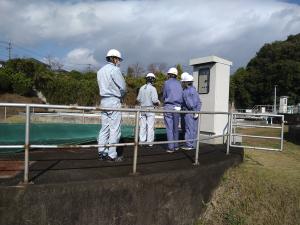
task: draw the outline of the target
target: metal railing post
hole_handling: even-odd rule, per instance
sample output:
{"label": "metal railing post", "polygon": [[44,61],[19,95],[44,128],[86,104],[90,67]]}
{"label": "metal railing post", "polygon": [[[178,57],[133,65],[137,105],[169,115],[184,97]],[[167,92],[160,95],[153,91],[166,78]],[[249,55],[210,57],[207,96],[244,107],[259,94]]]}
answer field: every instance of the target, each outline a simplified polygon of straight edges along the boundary
{"label": "metal railing post", "polygon": [[7,107],[5,105],[4,110],[4,119],[6,122],[7,116]]}
{"label": "metal railing post", "polygon": [[284,150],[283,149],[283,145],[284,133],[284,115],[282,115],[281,120],[281,127],[282,125],[281,130],[281,146],[280,151]]}
{"label": "metal railing post", "polygon": [[199,153],[200,137],[200,129],[201,119],[201,115],[202,114],[198,113],[198,120],[197,135],[197,142],[195,156],[195,160],[194,165],[199,165]]}
{"label": "metal railing post", "polygon": [[134,150],[133,167],[133,174],[136,174],[137,162],[138,147],[139,143],[138,135],[139,133],[139,119],[140,111],[136,111],[135,122],[135,131],[134,146]]}
{"label": "metal railing post", "polygon": [[28,184],[29,178],[28,180],[29,174],[29,153],[30,145],[29,141],[30,137],[30,106],[28,105],[26,105],[26,116],[25,133],[25,146],[24,163],[24,184]]}
{"label": "metal railing post", "polygon": [[228,114],[228,118],[227,129],[227,146],[226,155],[229,151],[230,146],[229,143],[229,137],[230,133],[229,135],[230,123],[230,114]]}
{"label": "metal railing post", "polygon": [[233,114],[232,111],[229,115],[229,122],[228,131],[227,146],[226,155],[229,155],[230,145],[231,147],[231,142],[232,126],[232,120]]}
{"label": "metal railing post", "polygon": [[82,111],[82,121],[84,125],[85,123],[85,113],[84,115],[85,111],[83,109]]}

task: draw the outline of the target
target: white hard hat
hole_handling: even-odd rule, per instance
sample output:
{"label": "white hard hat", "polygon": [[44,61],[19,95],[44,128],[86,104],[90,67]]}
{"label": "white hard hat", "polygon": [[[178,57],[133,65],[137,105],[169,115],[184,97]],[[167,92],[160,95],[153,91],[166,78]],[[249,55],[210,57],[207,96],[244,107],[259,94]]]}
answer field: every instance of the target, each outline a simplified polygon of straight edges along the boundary
{"label": "white hard hat", "polygon": [[155,75],[153,73],[149,73],[145,76],[147,77],[151,77],[155,78]]}
{"label": "white hard hat", "polygon": [[176,75],[177,77],[178,73],[178,72],[176,68],[173,67],[169,69],[167,73],[170,74]]}
{"label": "white hard hat", "polygon": [[116,57],[120,59],[122,61],[123,60],[121,54],[118,50],[114,49],[110,49],[107,53],[106,58],[109,57]]}
{"label": "white hard hat", "polygon": [[183,72],[185,73],[182,73],[181,77],[181,81],[184,82],[188,82],[193,81],[193,76],[187,73],[187,72]]}
{"label": "white hard hat", "polygon": [[181,75],[181,81],[185,81],[187,76],[190,75],[186,72],[183,72]]}

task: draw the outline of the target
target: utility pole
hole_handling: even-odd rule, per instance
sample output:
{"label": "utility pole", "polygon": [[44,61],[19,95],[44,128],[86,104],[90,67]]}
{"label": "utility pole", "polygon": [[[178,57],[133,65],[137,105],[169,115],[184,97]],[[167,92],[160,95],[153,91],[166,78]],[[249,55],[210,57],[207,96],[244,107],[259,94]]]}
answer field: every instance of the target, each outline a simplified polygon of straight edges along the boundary
{"label": "utility pole", "polygon": [[8,47],[6,48],[8,51],[8,57],[10,61],[11,58],[11,53],[12,47],[11,40],[8,44]]}
{"label": "utility pole", "polygon": [[276,93],[277,95],[276,91],[276,87],[279,85],[274,85],[274,107],[273,111],[276,115],[277,111],[276,98]]}
{"label": "utility pole", "polygon": [[91,70],[91,64],[88,64],[88,72],[92,71]]}

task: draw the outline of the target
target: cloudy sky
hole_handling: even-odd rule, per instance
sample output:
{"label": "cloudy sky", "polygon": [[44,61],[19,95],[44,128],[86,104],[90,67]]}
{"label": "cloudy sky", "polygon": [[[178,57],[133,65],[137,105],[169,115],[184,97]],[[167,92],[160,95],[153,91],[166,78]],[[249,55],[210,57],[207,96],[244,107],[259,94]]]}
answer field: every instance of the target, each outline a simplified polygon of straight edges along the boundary
{"label": "cloudy sky", "polygon": [[264,43],[279,40],[285,40],[288,35],[300,33],[300,2],[295,0],[172,0],[130,0],[126,1],[114,0],[89,0],[85,1],[73,0],[0,0],[0,59],[7,59],[6,42],[12,41],[12,56],[17,57],[33,57],[42,59],[49,55],[63,63],[65,69],[79,68],[85,68],[87,64],[92,64],[94,68],[98,68],[105,63],[105,53],[111,48],[115,48],[121,51],[124,58],[122,68],[124,72],[129,64],[139,63],[145,67],[151,63],[166,63],[169,67],[179,63],[183,64],[185,69],[189,70],[188,61],[192,58],[216,55],[232,61],[234,65],[232,71],[239,67],[246,65]]}

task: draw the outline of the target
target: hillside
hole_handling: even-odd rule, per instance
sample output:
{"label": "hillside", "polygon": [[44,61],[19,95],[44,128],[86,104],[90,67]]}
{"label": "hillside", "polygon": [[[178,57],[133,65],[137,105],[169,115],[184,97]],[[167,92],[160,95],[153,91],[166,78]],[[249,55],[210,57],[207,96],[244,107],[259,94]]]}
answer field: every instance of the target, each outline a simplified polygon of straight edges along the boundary
{"label": "hillside", "polygon": [[233,99],[237,108],[248,108],[260,104],[273,104],[274,86],[277,85],[277,96],[289,96],[288,104],[295,104],[300,103],[300,34],[290,36],[284,41],[277,41],[269,44],[265,44],[259,51],[253,59],[251,59],[246,68],[239,68],[231,78],[231,101]]}
{"label": "hillside", "polygon": [[[245,149],[245,154],[244,163],[235,168],[230,169],[224,176],[220,185],[215,192],[210,202],[206,203],[207,209],[205,213],[200,217],[197,225],[251,225],[255,224],[264,225],[300,225],[300,146],[286,140],[285,139],[283,152],[266,151]],[[247,129],[249,134],[262,135],[274,135],[274,131],[258,128]],[[249,145],[257,145],[256,140],[252,140]],[[265,141],[268,145],[272,145],[272,140]]]}

